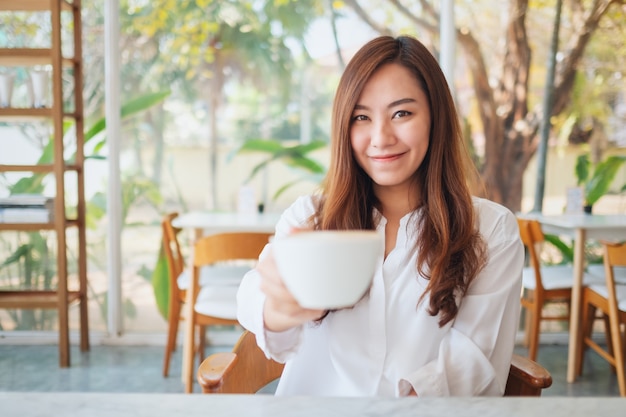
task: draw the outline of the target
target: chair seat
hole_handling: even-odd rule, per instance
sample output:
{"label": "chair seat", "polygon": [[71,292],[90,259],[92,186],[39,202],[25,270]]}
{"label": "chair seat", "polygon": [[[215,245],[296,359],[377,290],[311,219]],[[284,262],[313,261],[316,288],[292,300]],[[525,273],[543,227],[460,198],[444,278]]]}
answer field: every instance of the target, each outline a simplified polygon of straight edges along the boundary
{"label": "chair seat", "polygon": [[[250,266],[244,265],[213,265],[201,267],[200,272],[199,283],[201,287],[209,285],[216,286],[229,286],[238,285],[245,274],[251,269]],[[177,279],[178,286],[181,290],[185,290],[189,288],[191,277],[191,275],[188,268],[181,273]]]}
{"label": "chair seat", "polygon": [[[614,275],[616,284],[626,284],[626,267],[614,266]],[[604,277],[605,272],[603,264],[593,264],[588,266],[587,270],[588,270],[589,274],[601,277]]]}
{"label": "chair seat", "polygon": [[[556,265],[552,266],[542,266],[541,269],[542,282],[545,290],[566,289],[571,289],[573,284],[573,268],[568,265]],[[536,282],[534,270],[532,267],[526,267],[523,271],[523,288],[531,290],[536,289]],[[589,285],[595,283],[604,283],[603,273],[598,275],[589,273],[585,273],[583,276],[583,285]]]}
{"label": "chair seat", "polygon": [[196,312],[205,315],[219,318],[235,320],[237,311],[236,297],[238,288],[237,285],[229,285],[214,286],[210,285],[201,288],[194,307]]}
{"label": "chair seat", "polygon": [[[626,311],[626,285],[615,285],[619,311]],[[594,284],[589,286],[589,288],[601,296],[608,299],[608,293],[606,285],[598,284]]]}

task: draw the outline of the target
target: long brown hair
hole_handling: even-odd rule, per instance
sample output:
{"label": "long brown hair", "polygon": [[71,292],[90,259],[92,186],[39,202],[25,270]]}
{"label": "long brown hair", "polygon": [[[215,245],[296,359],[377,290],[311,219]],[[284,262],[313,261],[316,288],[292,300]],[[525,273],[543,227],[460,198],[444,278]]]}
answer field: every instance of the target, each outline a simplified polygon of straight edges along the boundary
{"label": "long brown hair", "polygon": [[470,165],[456,109],[445,78],[436,60],[423,44],[414,38],[406,36],[397,37],[383,36],[372,40],[362,47],[350,61],[341,78],[334,98],[331,132],[331,158],[328,173],[322,186],[320,208],[311,220],[320,230],[375,229],[374,209],[378,204],[370,177],[361,169],[353,155],[350,138],[351,116],[365,84],[376,70],[387,63],[398,63],[411,71],[427,96],[431,111],[430,144],[424,160],[414,175],[416,193],[420,192],[422,215],[411,218],[419,231],[414,248],[418,251],[417,268],[420,274],[430,280],[425,293],[430,293],[429,312],[433,316],[440,314],[439,325],[442,326],[454,319],[458,311],[456,296],[463,296],[473,280],[486,263],[485,245],[477,230],[477,222],[467,181]]}

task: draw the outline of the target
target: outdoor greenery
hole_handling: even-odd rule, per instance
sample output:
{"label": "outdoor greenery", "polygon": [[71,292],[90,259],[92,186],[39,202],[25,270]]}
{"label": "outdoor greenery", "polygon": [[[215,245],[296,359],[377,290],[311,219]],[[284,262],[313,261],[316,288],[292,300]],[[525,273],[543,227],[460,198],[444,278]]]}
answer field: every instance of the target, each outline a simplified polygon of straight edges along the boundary
{"label": "outdoor greenery", "polygon": [[[575,170],[578,186],[583,186],[584,206],[592,206],[603,196],[608,192],[620,167],[626,162],[626,156],[612,155],[601,161],[594,166],[590,159],[589,154],[583,154],[578,157]],[[626,191],[626,182],[620,187],[620,192]]]}
{"label": "outdoor greenery", "polygon": [[298,177],[280,186],[273,196],[274,199],[278,198],[285,190],[302,181],[311,181],[317,184],[321,182],[326,172],[326,167],[307,155],[312,152],[327,146],[327,142],[323,141],[314,141],[306,144],[286,145],[281,141],[275,140],[251,139],[243,143],[240,147],[236,149],[235,154],[249,153],[250,152],[267,154],[266,158],[252,168],[248,177],[245,181],[246,183],[256,176],[272,162],[276,162],[283,163],[299,172]]}

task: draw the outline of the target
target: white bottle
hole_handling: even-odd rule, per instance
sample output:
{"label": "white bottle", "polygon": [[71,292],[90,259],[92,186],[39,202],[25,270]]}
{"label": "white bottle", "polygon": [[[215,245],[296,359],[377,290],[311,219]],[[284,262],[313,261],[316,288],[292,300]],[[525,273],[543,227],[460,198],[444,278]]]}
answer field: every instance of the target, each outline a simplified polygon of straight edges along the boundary
{"label": "white bottle", "polygon": [[249,185],[244,185],[239,188],[237,207],[237,211],[239,215],[244,216],[255,216],[257,212],[256,198],[254,189]]}

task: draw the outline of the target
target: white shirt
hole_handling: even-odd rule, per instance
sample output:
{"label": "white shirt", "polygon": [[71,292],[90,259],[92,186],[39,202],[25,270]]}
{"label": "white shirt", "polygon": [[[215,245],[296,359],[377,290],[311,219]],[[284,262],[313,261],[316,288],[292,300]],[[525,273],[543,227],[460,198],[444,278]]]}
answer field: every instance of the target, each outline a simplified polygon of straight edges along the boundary
{"label": "white shirt", "polygon": [[[524,254],[515,217],[509,210],[491,201],[475,198],[474,205],[477,212],[480,232],[488,246],[488,263],[472,283],[462,301],[456,318],[441,328],[437,325],[439,318],[428,313],[428,296],[418,306],[418,301],[428,282],[417,273],[416,252],[413,248],[415,227],[408,214],[401,220],[396,246],[378,266],[369,293],[352,308],[332,312],[319,324],[309,323],[278,334],[264,329],[262,312],[265,296],[259,289],[260,275],[254,269],[245,275],[238,292],[238,321],[256,335],[257,343],[267,356],[286,364],[275,395],[364,396],[401,396],[409,393],[411,385],[419,396],[451,396],[502,395],[506,385],[519,317],[521,282]],[[284,212],[276,227],[276,240],[289,233],[293,227],[302,227],[315,209],[313,197],[301,197]],[[376,229],[384,231],[386,220],[382,218]],[[259,257],[267,256],[269,244]]]}

